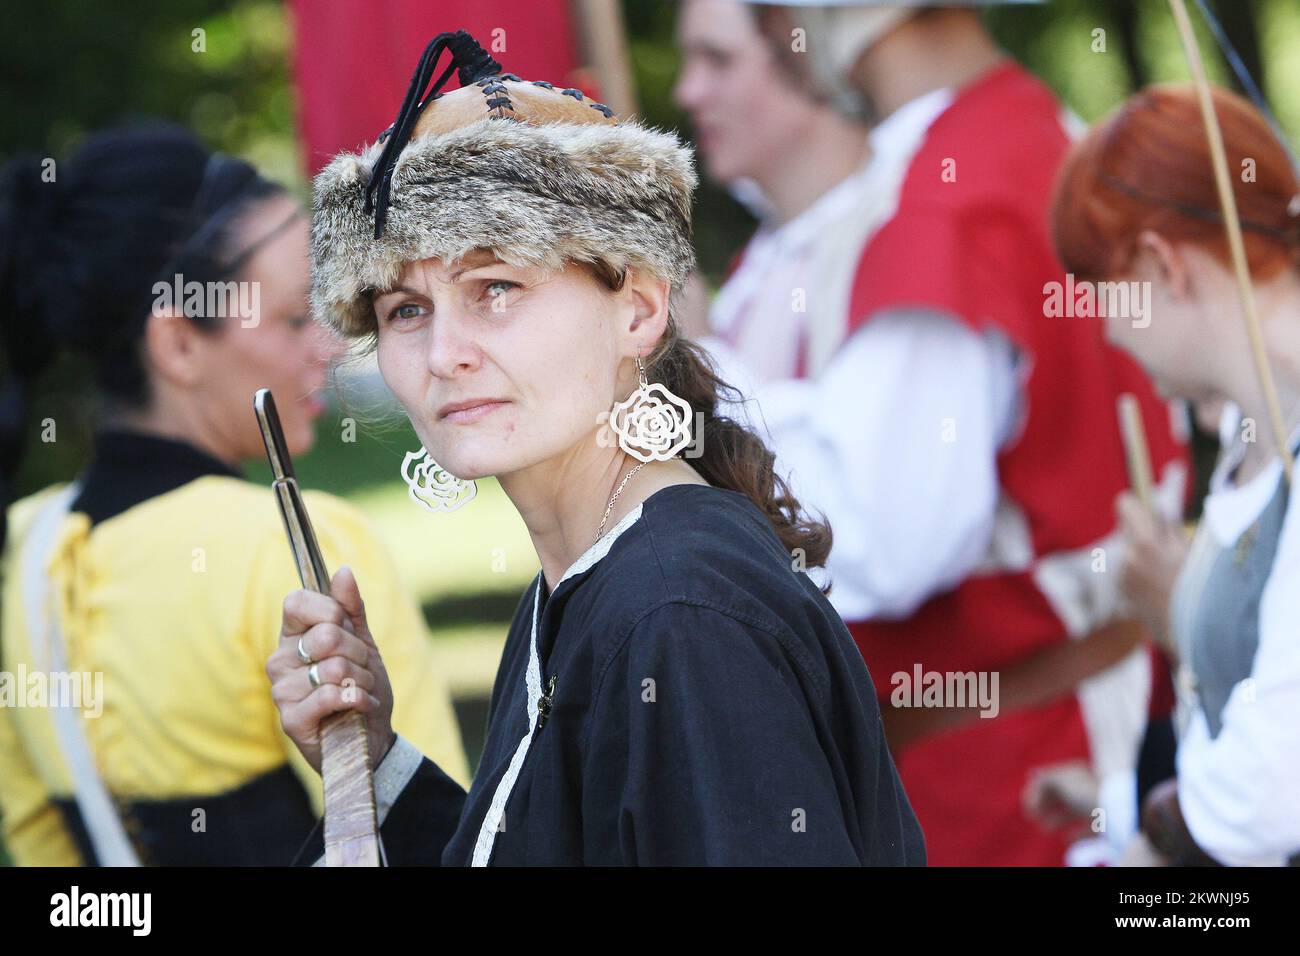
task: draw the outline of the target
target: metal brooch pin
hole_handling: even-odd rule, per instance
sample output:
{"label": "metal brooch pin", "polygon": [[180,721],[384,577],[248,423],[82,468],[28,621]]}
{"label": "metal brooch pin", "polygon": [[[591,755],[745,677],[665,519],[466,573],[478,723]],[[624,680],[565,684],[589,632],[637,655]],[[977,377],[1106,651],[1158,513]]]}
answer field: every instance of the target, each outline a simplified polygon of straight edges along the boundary
{"label": "metal brooch pin", "polygon": [[553,701],[557,680],[556,675],[553,674],[547,681],[545,692],[538,700],[538,728],[543,727],[552,709]]}

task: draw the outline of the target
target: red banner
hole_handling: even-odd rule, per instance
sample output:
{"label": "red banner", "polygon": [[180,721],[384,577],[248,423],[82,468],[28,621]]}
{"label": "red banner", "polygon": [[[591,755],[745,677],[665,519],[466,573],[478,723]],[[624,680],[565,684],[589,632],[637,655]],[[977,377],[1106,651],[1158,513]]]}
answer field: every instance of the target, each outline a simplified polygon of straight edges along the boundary
{"label": "red banner", "polygon": [[[341,149],[353,150],[374,140],[394,120],[420,56],[429,41],[440,32],[466,29],[507,71],[529,80],[547,80],[559,86],[575,86],[594,96],[592,85],[578,70],[577,50],[567,0],[327,0],[289,0],[288,7],[295,38],[294,67],[304,165],[312,176]],[[457,86],[454,76],[446,89]],[[446,54],[439,66],[450,61]]]}

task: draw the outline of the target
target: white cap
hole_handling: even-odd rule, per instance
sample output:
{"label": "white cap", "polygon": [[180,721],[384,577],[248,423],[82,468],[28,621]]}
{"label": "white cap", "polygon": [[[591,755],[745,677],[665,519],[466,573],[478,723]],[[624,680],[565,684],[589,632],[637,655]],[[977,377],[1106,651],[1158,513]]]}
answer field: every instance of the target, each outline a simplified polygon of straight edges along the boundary
{"label": "white cap", "polygon": [[1040,0],[937,0],[896,0],[892,2],[877,0],[748,0],[748,2],[799,8],[798,23],[805,31],[809,53],[814,53],[809,63],[813,84],[836,103],[851,103],[859,98],[848,76],[862,54],[922,7],[945,6],[983,6],[992,3],[1036,3]]}

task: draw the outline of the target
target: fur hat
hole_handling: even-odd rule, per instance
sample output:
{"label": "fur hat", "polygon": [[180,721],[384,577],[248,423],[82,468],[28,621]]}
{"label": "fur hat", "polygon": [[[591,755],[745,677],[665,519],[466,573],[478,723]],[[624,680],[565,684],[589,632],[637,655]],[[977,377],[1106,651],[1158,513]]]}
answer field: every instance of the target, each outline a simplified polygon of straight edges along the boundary
{"label": "fur hat", "polygon": [[[543,81],[526,82],[506,72],[464,32],[440,35],[426,50],[396,123],[360,153],[342,152],[315,178],[312,242],[314,308],[321,319],[348,338],[372,334],[377,327],[369,293],[394,285],[405,263],[438,256],[448,263],[475,249],[489,249],[509,264],[558,269],[567,261],[605,263],[619,271],[632,266],[671,281],[670,314],[675,317],[684,283],[694,266],[690,204],[697,181],[691,149],[670,133],[615,118],[609,107],[593,102],[576,89],[560,90]],[[462,86],[447,94],[438,93],[451,68],[422,102],[418,102],[441,50],[451,48]]]}

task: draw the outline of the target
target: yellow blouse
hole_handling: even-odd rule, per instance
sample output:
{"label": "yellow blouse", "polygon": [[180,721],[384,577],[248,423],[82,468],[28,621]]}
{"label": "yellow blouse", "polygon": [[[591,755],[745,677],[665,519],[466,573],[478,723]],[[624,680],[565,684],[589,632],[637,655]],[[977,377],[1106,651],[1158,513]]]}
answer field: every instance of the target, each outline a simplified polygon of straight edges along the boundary
{"label": "yellow blouse", "polygon": [[[103,688],[98,700],[83,700],[84,727],[108,792],[127,801],[225,793],[288,762],[304,783],[318,815],[322,807],[321,781],[282,732],[264,664],[278,643],[283,597],[300,586],[274,499],[268,489],[237,479],[209,474],[136,505],[92,527],[86,514],[66,515],[47,569],[63,632],[69,671],[89,673]],[[394,726],[464,786],[470,774],[449,694],[440,675],[420,608],[401,585],[397,569],[360,511],[337,497],[310,491],[304,496],[329,570],[352,566],[395,693]],[[42,671],[46,664],[32,660],[18,557],[35,513],[59,488],[50,488],[14,504],[10,511],[10,537],[3,560],[1,667],[20,699],[0,707],[0,816],[7,850],[20,865],[76,865],[82,860],[50,797],[70,797],[73,785],[60,754],[50,712],[15,683],[16,676]]]}

